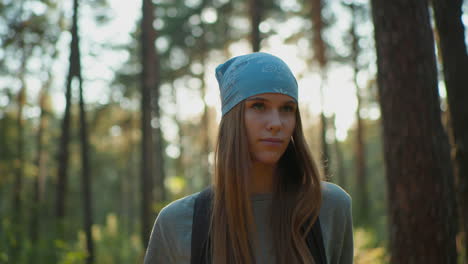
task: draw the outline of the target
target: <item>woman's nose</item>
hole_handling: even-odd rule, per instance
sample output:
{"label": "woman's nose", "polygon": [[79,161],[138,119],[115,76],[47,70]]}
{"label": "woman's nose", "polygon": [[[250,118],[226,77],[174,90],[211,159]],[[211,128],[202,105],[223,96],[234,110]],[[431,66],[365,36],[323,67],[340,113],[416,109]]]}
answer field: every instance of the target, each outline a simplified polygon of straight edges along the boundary
{"label": "woman's nose", "polygon": [[275,131],[275,132],[280,130],[282,126],[282,122],[281,117],[279,111],[274,110],[270,112],[268,116],[268,121],[267,125],[268,130],[273,131],[271,132]]}

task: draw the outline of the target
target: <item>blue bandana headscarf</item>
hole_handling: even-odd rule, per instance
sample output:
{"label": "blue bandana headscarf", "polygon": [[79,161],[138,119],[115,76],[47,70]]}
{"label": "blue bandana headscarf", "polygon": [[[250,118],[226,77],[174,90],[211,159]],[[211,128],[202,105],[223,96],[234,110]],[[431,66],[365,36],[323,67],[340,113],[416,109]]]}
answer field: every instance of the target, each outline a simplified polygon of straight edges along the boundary
{"label": "blue bandana headscarf", "polygon": [[279,93],[287,95],[298,101],[298,87],[296,79],[289,68],[284,61],[277,57],[267,53],[258,52],[250,54],[235,57],[230,59],[216,68],[216,77],[219,84],[222,106],[222,114],[223,116],[239,103],[251,96],[264,93]]}

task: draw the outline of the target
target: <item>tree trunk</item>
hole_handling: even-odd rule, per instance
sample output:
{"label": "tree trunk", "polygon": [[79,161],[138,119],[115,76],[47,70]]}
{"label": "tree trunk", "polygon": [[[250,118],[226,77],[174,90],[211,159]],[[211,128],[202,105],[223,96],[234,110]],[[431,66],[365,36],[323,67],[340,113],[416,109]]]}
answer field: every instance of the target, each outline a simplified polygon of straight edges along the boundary
{"label": "tree trunk", "polygon": [[[152,64],[150,69],[152,70],[147,72],[151,75],[150,77],[151,89],[155,92],[151,92],[153,115],[154,120],[157,120],[157,125],[153,128],[155,155],[155,165],[156,193],[155,199],[159,202],[167,200],[167,196],[164,183],[166,179],[164,162],[165,158],[165,143],[162,134],[161,125],[161,113],[159,104],[160,92],[160,67],[159,62],[160,60],[154,44],[157,36],[157,30],[152,26],[146,28],[148,35],[147,41],[151,40],[153,44],[150,47],[150,42],[148,42],[147,59],[147,65]],[[151,7],[152,12],[148,18],[151,22],[155,20],[154,13],[154,4]]]}
{"label": "tree trunk", "polygon": [[17,125],[17,158],[15,166],[16,174],[13,193],[14,193],[14,202],[15,222],[21,220],[22,218],[22,199],[23,179],[24,175],[23,171],[24,161],[24,128],[23,124],[24,122],[22,118],[24,106],[26,98],[26,91],[24,79],[22,80],[23,86],[20,90],[18,96],[18,102]]}
{"label": "tree trunk", "polygon": [[[72,86],[71,88],[72,82],[74,76],[77,76],[77,71],[76,66],[73,62],[76,58],[77,54],[74,54],[75,50],[71,48],[69,58],[69,71],[67,75],[65,97],[66,104],[65,106],[64,115],[61,126],[61,136],[59,145],[57,181],[56,192],[56,217],[58,221],[60,233],[63,231],[62,228],[66,212],[67,191],[68,177],[69,151],[70,134],[71,114],[72,100],[71,102]],[[77,40],[73,37],[70,46],[72,47]],[[72,25],[71,33],[73,36],[74,25]]]}
{"label": "tree trunk", "polygon": [[261,42],[259,27],[261,20],[261,15],[262,5],[261,0],[249,0],[249,6],[250,20],[251,26],[250,39],[253,52],[258,52],[260,49],[260,40]]}
{"label": "tree trunk", "polygon": [[83,205],[84,226],[86,238],[86,244],[87,252],[86,263],[94,263],[94,249],[91,231],[92,223],[90,169],[88,157],[87,125],[86,120],[82,87],[81,67],[79,45],[78,22],[78,0],[74,0],[73,5],[73,12],[71,32],[72,39],[70,45],[69,72],[67,77],[66,100],[66,104],[64,118],[62,125],[62,133],[59,160],[59,166],[57,188],[56,213],[59,223],[60,236],[63,236],[64,228],[65,209],[66,205],[68,160],[69,154],[68,146],[70,135],[70,120],[72,80],[76,77],[79,85],[79,89],[80,129],[81,152],[82,166],[82,188],[84,204]]}
{"label": "tree trunk", "polygon": [[210,169],[209,159],[210,147],[210,130],[209,109],[206,102],[205,98],[206,92],[206,85],[203,79],[202,84],[202,95],[204,107],[203,111],[202,122],[202,126],[203,130],[201,131],[203,140],[202,143],[202,156],[201,154],[202,160],[202,169],[204,181],[203,184],[204,187],[209,185],[211,180],[212,171]]}
{"label": "tree trunk", "polygon": [[332,120],[332,124],[334,136],[334,144],[333,144],[336,157],[336,167],[335,165],[337,177],[338,186],[339,184],[342,188],[347,189],[347,186],[345,173],[343,163],[343,154],[341,150],[340,143],[336,135],[337,130],[335,124],[335,120],[336,116],[334,113]]}
{"label": "tree trunk", "polygon": [[126,161],[126,165],[121,174],[120,190],[122,194],[120,198],[120,217],[122,224],[123,229],[128,236],[132,234],[134,222],[133,220],[135,203],[134,194],[139,191],[134,192],[134,181],[135,183],[134,167],[135,161],[134,156],[135,143],[132,135],[134,130],[137,128],[134,125],[133,114],[131,113],[128,118],[121,126],[122,127],[123,135],[126,140],[126,150],[130,155]]}
{"label": "tree trunk", "polygon": [[155,163],[155,167],[156,191],[155,200],[159,202],[167,200],[167,195],[164,183],[166,178],[164,166],[165,162],[164,163],[165,157],[165,146],[160,125],[160,115],[161,117],[159,106],[157,102],[159,99],[159,88],[156,94],[154,100],[154,108],[153,106],[154,114],[154,119],[159,121],[157,127],[153,128],[154,141],[155,157],[154,161]]}
{"label": "tree trunk", "polygon": [[[200,131],[202,139],[201,156],[202,175],[203,179],[202,186],[204,188],[210,184],[212,172],[210,168],[209,159],[209,155],[211,147],[210,144],[210,128],[209,109],[205,98],[207,91],[207,86],[205,80],[205,70],[203,70],[199,76],[201,83],[201,96],[203,103],[203,111],[201,123],[202,130]],[[206,28],[202,22],[201,26],[203,30],[204,34],[200,37],[199,50],[199,59],[200,63],[204,69],[206,69],[206,61],[205,59],[208,55],[207,41],[205,36]]]}
{"label": "tree trunk", "polygon": [[465,256],[465,262],[468,262],[468,121],[468,108],[466,104],[468,101],[468,59],[466,48],[463,24],[461,20],[462,10],[462,0],[456,0],[448,1],[442,0],[432,0],[439,40],[439,45],[441,53],[446,86],[451,125],[452,149],[452,158],[454,165],[454,175],[455,175],[458,199],[458,212],[460,213],[461,225],[461,230],[464,234]]}
{"label": "tree trunk", "polygon": [[228,1],[224,6],[222,9],[223,11],[223,16],[218,18],[218,24],[225,25],[222,34],[224,40],[222,49],[224,57],[227,58],[231,58],[232,56],[231,52],[229,50],[230,44],[231,44],[236,40],[232,38],[231,39],[231,34],[232,28],[228,25],[230,20],[233,15],[233,10],[234,10],[232,1]]}
{"label": "tree trunk", "polygon": [[71,48],[69,59],[69,71],[67,76],[65,97],[66,103],[64,113],[64,115],[61,126],[61,136],[58,151],[58,170],[57,174],[56,197],[56,209],[55,207],[58,232],[58,238],[63,239],[64,231],[67,195],[68,175],[69,153],[70,132],[71,114],[71,109],[72,105],[71,98],[71,88],[72,80],[76,70],[74,67],[73,61],[75,54],[74,55]]}
{"label": "tree trunk", "polygon": [[66,103],[64,113],[64,117],[62,121],[61,130],[61,134],[59,150],[58,157],[58,168],[56,198],[56,216],[59,223],[63,223],[65,216],[65,207],[67,199],[68,168],[69,158],[70,125],[71,113],[71,87],[72,77],[70,71],[67,80],[66,90],[65,97]]}
{"label": "tree trunk", "polygon": [[154,138],[155,160],[154,158],[155,165],[156,193],[155,200],[159,202],[167,200],[167,195],[164,183],[166,178],[164,165],[165,155],[165,146],[160,125],[160,115],[161,117],[159,106],[156,102],[159,101],[159,88],[157,94],[158,99],[154,98],[155,103],[154,110],[154,119],[159,121],[157,127],[153,128]]}
{"label": "tree trunk", "polygon": [[359,44],[359,38],[356,31],[357,24],[356,26],[357,6],[352,3],[348,6],[351,11],[352,21],[350,30],[350,34],[352,39],[352,50],[351,54],[352,64],[354,70],[353,79],[356,91],[357,104],[356,115],[356,130],[355,147],[356,185],[358,216],[359,222],[364,224],[368,223],[369,211],[367,180],[366,165],[366,157],[364,141],[365,133],[362,119],[360,113],[362,106],[362,99],[361,90],[358,83],[357,78],[359,71],[358,57],[360,53]]}
{"label": "tree trunk", "polygon": [[320,117],[321,123],[320,127],[321,131],[321,142],[322,156],[321,158],[325,177],[328,178],[330,175],[330,158],[328,146],[326,138],[327,131],[328,125],[327,119],[324,113],[324,106],[325,102],[324,97],[324,89],[327,78],[327,69],[326,46],[324,40],[322,36],[324,27],[324,23],[322,15],[322,10],[323,4],[321,0],[311,0],[311,9],[310,13],[313,26],[313,36],[312,41],[314,52],[314,58],[318,64],[320,70],[321,80],[321,84],[320,88],[321,98],[322,111]]}
{"label": "tree trunk", "polygon": [[73,13],[73,19],[72,32],[71,53],[74,54],[72,63],[75,70],[74,75],[78,79],[79,93],[79,102],[80,124],[81,159],[82,167],[82,183],[83,205],[84,228],[86,236],[86,246],[88,255],[86,257],[86,263],[90,264],[94,263],[94,248],[91,229],[93,224],[92,219],[92,191],[90,178],[88,131],[86,117],[85,104],[83,94],[83,82],[81,74],[81,69],[78,27],[78,0],[74,0]]}
{"label": "tree trunk", "polygon": [[313,28],[313,39],[312,37],[313,42],[314,54],[315,59],[318,63],[318,64],[321,69],[325,69],[327,64],[326,51],[326,46],[322,36],[324,28],[325,27],[322,15],[323,4],[322,0],[311,0],[311,16]]}
{"label": "tree trunk", "polygon": [[358,214],[358,218],[360,222],[364,224],[368,223],[369,217],[369,208],[368,195],[366,165],[366,157],[364,141],[365,135],[363,122],[360,116],[360,112],[362,100],[358,90],[361,89],[357,86],[356,77],[357,73],[355,73],[355,83],[356,87],[357,95],[358,106],[356,112],[356,126],[355,151],[356,185]]}
{"label": "tree trunk", "polygon": [[379,93],[382,116],[385,160],[388,185],[390,225],[390,241],[391,263],[456,263],[455,236],[456,231],[452,173],[450,163],[448,140],[441,123],[435,58],[433,45],[434,41],[429,20],[427,1],[385,0],[372,0],[372,8],[377,52]]}
{"label": "tree trunk", "polygon": [[142,91],[141,95],[142,99],[141,105],[142,117],[141,123],[142,129],[142,149],[141,190],[142,194],[141,209],[142,214],[141,218],[142,238],[144,247],[147,247],[154,217],[151,207],[154,200],[153,197],[153,145],[151,121],[151,104],[152,92],[155,89],[157,82],[155,74],[156,70],[156,65],[155,61],[156,57],[154,43],[156,37],[153,27],[154,16],[153,9],[153,5],[151,0],[143,0],[142,5],[142,12],[143,14],[141,28],[142,32],[141,39],[141,50],[142,72],[141,79]]}
{"label": "tree trunk", "polygon": [[[51,84],[50,74],[41,91],[39,98],[39,104],[41,111],[39,121],[37,136],[37,156],[36,160],[37,172],[34,179],[33,192],[33,201],[31,201],[32,206],[31,210],[30,235],[31,243],[35,245],[39,239],[39,232],[41,219],[40,214],[43,206],[44,198],[45,182],[47,173],[46,169],[47,153],[44,149],[45,142],[44,141],[44,134],[46,130],[48,110],[46,104],[49,88]],[[33,258],[37,257],[36,250]]]}
{"label": "tree trunk", "polygon": [[[323,167],[323,170],[324,176],[326,180],[330,180],[330,165],[331,167],[330,159],[329,150],[326,137],[327,131],[327,126],[328,124],[327,119],[324,113],[324,108],[322,107],[322,111],[320,115],[320,120],[321,120],[320,124],[321,140],[321,145],[322,155],[321,159]],[[321,92],[322,96],[323,98],[323,92]],[[322,99],[322,106],[324,101]]]}
{"label": "tree trunk", "polygon": [[[173,117],[174,121],[176,124],[178,128],[178,136],[179,156],[175,162],[175,173],[178,177],[186,175],[185,170],[187,168],[186,163],[185,142],[184,137],[185,139],[185,128],[182,121],[178,119],[177,112],[176,112]],[[173,100],[173,104],[175,105],[179,105],[177,98],[177,93],[176,89],[172,84],[171,89],[171,95]],[[190,182],[193,184],[193,181]]]}
{"label": "tree trunk", "polygon": [[92,227],[93,223],[92,204],[92,191],[91,176],[89,160],[89,151],[88,132],[86,119],[85,104],[83,96],[82,79],[80,75],[79,82],[79,94],[80,100],[79,104],[80,112],[80,138],[81,144],[82,178],[82,186],[84,213],[83,211],[84,221],[84,226],[86,237],[86,242],[88,254],[86,259],[86,263],[90,264],[94,263],[94,246],[92,238]]}
{"label": "tree trunk", "polygon": [[21,83],[21,88],[18,94],[18,102],[17,125],[17,150],[15,164],[15,173],[16,175],[13,188],[13,229],[16,241],[12,253],[12,261],[15,262],[20,252],[21,247],[20,246],[23,242],[24,244],[23,237],[22,225],[23,221],[23,188],[24,172],[23,170],[25,157],[24,152],[24,125],[23,114],[24,106],[26,103],[26,83],[25,78],[27,59],[25,48],[23,46],[23,55],[19,76]]}

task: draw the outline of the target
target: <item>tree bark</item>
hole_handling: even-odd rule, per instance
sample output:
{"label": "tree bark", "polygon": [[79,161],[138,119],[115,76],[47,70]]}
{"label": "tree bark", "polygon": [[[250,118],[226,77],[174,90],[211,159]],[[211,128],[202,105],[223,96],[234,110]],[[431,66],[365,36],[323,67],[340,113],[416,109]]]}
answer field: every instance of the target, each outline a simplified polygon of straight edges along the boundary
{"label": "tree bark", "polygon": [[359,221],[364,224],[368,223],[369,217],[369,209],[367,180],[366,165],[366,157],[364,141],[365,136],[364,125],[359,113],[361,108],[362,99],[359,93],[359,86],[357,85],[356,78],[357,73],[355,73],[355,83],[356,87],[357,95],[358,106],[356,112],[356,124],[355,153],[356,179],[357,197],[358,217]]}
{"label": "tree bark", "polygon": [[17,132],[18,130],[17,139],[17,158],[15,166],[16,174],[14,185],[14,202],[15,222],[21,219],[22,213],[22,205],[23,197],[22,199],[23,179],[24,175],[23,171],[24,161],[24,138],[23,140],[24,133],[23,118],[22,120],[24,106],[26,98],[25,92],[26,93],[24,85],[25,84],[23,79],[23,86],[20,90],[18,96],[18,102],[17,125]]}
{"label": "tree bark", "polygon": [[[66,82],[65,101],[66,101],[63,120],[61,126],[61,136],[59,145],[58,160],[57,185],[56,186],[56,217],[59,223],[59,229],[62,229],[66,212],[67,191],[68,179],[69,151],[70,134],[71,116],[71,111],[72,103],[71,99],[72,87],[71,88],[73,77],[78,75],[74,60],[76,60],[77,54],[75,54],[76,50],[72,48],[77,40],[78,39],[72,38],[70,46],[69,69]],[[70,32],[73,37],[73,32],[75,26],[73,22]],[[64,230],[60,230],[61,233]]]}
{"label": "tree bark", "polygon": [[201,148],[202,156],[201,154],[202,160],[202,168],[204,182],[203,180],[203,186],[209,186],[211,179],[212,171],[210,170],[209,157],[211,147],[210,146],[210,126],[209,113],[209,109],[205,100],[206,90],[206,84],[204,80],[202,82],[201,94],[203,99],[203,104],[202,125],[203,130],[201,131],[202,135],[202,150]]}
{"label": "tree bark", "polygon": [[92,236],[92,230],[91,230],[93,222],[92,211],[92,191],[90,178],[89,150],[88,133],[86,118],[85,104],[83,94],[83,82],[81,72],[81,68],[78,26],[78,9],[79,5],[78,0],[74,0],[73,13],[73,21],[71,33],[72,33],[71,53],[74,54],[72,63],[75,70],[74,75],[78,80],[79,94],[80,131],[81,155],[82,171],[82,183],[83,205],[84,229],[86,236],[86,246],[88,255],[86,257],[86,263],[90,264],[94,263],[94,246]]}
{"label": "tree bark", "polygon": [[435,57],[427,1],[388,0],[372,0],[372,8],[377,52],[378,74],[378,83],[382,117],[385,159],[389,199],[391,263],[456,263],[455,236],[456,231],[452,173],[450,163],[448,140],[441,123]]}
{"label": "tree bark", "polygon": [[360,113],[362,106],[362,99],[361,90],[358,83],[357,78],[359,71],[358,57],[360,52],[359,45],[359,38],[356,31],[356,12],[357,7],[353,2],[348,6],[351,11],[352,21],[350,30],[350,34],[352,39],[352,50],[351,54],[352,64],[354,72],[353,77],[353,81],[356,91],[357,104],[356,115],[356,121],[355,156],[357,197],[358,218],[359,222],[364,224],[368,223],[369,214],[368,191],[367,185],[366,160],[365,146],[364,142],[365,134],[363,122]]}
{"label": "tree bark", "polygon": [[[209,158],[210,148],[211,150],[210,141],[210,130],[209,109],[205,98],[207,91],[207,86],[205,80],[205,71],[203,70],[198,76],[201,81],[201,96],[203,103],[203,111],[201,123],[202,130],[200,131],[202,139],[201,156],[202,175],[203,179],[202,186],[204,188],[210,184],[211,180],[212,170],[210,169]],[[201,35],[199,43],[199,50],[200,50],[198,58],[203,69],[206,69],[206,61],[205,59],[208,55],[208,44],[206,38],[206,27],[202,22],[201,26],[204,33]]]}
{"label": "tree bark", "polygon": [[326,50],[326,46],[322,36],[325,25],[322,15],[323,4],[322,0],[311,0],[311,16],[313,28],[313,44],[315,60],[318,62],[320,68],[323,69],[327,66]]}
{"label": "tree bark", "polygon": [[161,116],[158,102],[159,100],[159,86],[158,84],[155,93],[154,103],[154,108],[153,106],[154,114],[154,119],[159,121],[157,127],[153,127],[154,143],[155,159],[154,159],[156,186],[155,190],[156,190],[155,200],[159,202],[167,200],[167,194],[164,183],[165,181],[166,175],[164,166],[165,162],[165,145],[160,124]]}
{"label": "tree bark", "polygon": [[320,88],[321,98],[322,111],[320,117],[321,122],[320,126],[321,132],[321,141],[322,157],[321,157],[323,168],[324,174],[327,179],[330,175],[330,159],[329,150],[326,138],[327,131],[328,125],[327,119],[324,113],[324,103],[325,103],[323,90],[325,86],[324,84],[327,79],[327,67],[326,46],[324,40],[322,36],[323,35],[324,23],[322,15],[322,10],[323,4],[322,0],[310,0],[311,6],[310,12],[313,28],[313,34],[312,41],[314,52],[314,58],[318,64],[320,70],[321,80],[321,84]]}
{"label": "tree bark", "polygon": [[[327,119],[324,113],[324,108],[322,107],[322,111],[320,115],[320,121],[321,145],[322,155],[321,159],[322,163],[324,176],[326,180],[330,180],[330,166],[331,166],[329,150],[327,140],[327,134],[328,128],[327,130],[328,123]],[[322,99],[322,106],[323,106],[324,99],[323,101]],[[323,98],[323,90],[321,93]]]}
{"label": "tree bark", "polygon": [[141,95],[142,99],[141,106],[142,116],[141,120],[142,132],[142,152],[141,189],[142,197],[141,204],[141,219],[143,247],[147,247],[152,226],[152,220],[154,220],[151,207],[153,202],[153,175],[154,171],[153,164],[153,139],[151,123],[151,103],[152,93],[155,89],[157,82],[155,74],[156,70],[155,58],[156,54],[154,43],[156,37],[153,27],[154,16],[152,0],[143,0],[142,5],[142,15],[143,13],[141,28],[141,50],[142,72],[141,79],[142,91]]}
{"label": "tree bark", "polygon": [[70,136],[70,119],[72,82],[75,77],[78,81],[79,95],[80,127],[81,156],[82,168],[82,177],[83,207],[84,227],[86,238],[86,246],[87,250],[86,263],[90,264],[94,262],[94,248],[91,230],[92,224],[91,193],[90,170],[88,152],[87,126],[84,105],[79,44],[78,21],[78,11],[79,5],[78,0],[73,0],[73,9],[72,26],[70,32],[72,37],[70,45],[69,72],[67,77],[66,98],[66,104],[64,117],[62,125],[62,130],[61,143],[59,157],[59,166],[57,188],[56,215],[59,222],[59,236],[63,236],[66,203],[67,185],[68,178],[67,174],[68,170],[69,152],[68,148]]}
{"label": "tree bark", "polygon": [[45,182],[47,173],[46,169],[47,153],[44,149],[45,144],[44,139],[48,120],[47,115],[49,115],[46,103],[49,88],[51,84],[51,77],[50,73],[42,88],[39,98],[39,105],[41,110],[36,141],[37,145],[37,156],[36,160],[37,174],[35,175],[33,187],[33,201],[31,201],[32,206],[31,211],[31,220],[30,225],[31,231],[30,236],[32,244],[36,244],[39,239],[39,232],[41,220],[40,213],[42,209],[44,198]]}
{"label": "tree bark", "polygon": [[22,217],[22,203],[23,199],[22,195],[23,191],[23,181],[24,175],[23,171],[24,161],[24,122],[22,117],[23,113],[24,106],[26,102],[26,85],[25,81],[23,77],[21,77],[22,81],[22,87],[18,94],[18,104],[17,121],[16,119],[17,127],[17,152],[16,154],[17,158],[15,164],[16,176],[15,178],[13,194],[14,194],[14,202],[15,222],[20,220]]}
{"label": "tree bark", "polygon": [[23,238],[22,224],[23,224],[23,192],[24,171],[23,170],[25,158],[24,149],[24,125],[23,114],[24,106],[26,103],[26,83],[25,78],[27,59],[26,50],[23,45],[23,56],[20,69],[19,77],[21,84],[21,88],[18,94],[18,98],[17,127],[17,150],[15,164],[15,173],[16,175],[13,188],[13,232],[15,236],[16,242],[12,251],[12,261],[16,262],[21,249],[20,244],[24,243]]}
{"label": "tree bark", "polygon": [[261,0],[249,0],[249,6],[250,20],[251,26],[250,39],[253,52],[258,52],[260,49],[260,45],[261,39],[260,35],[259,26],[261,21],[261,17],[262,5]]}
{"label": "tree bark", "polygon": [[136,128],[134,120],[133,113],[130,113],[125,121],[121,124],[123,135],[126,140],[126,152],[130,154],[130,155],[126,162],[125,169],[122,170],[121,175],[120,189],[122,194],[120,198],[121,212],[120,217],[122,224],[123,229],[127,235],[131,235],[133,232],[133,227],[135,223],[134,219],[135,201],[135,194],[138,193],[138,188],[135,188],[135,166],[134,168],[135,160],[135,142],[134,138],[132,134]]}
{"label": "tree bark", "polygon": [[335,165],[337,177],[337,182],[342,188],[347,189],[347,185],[345,173],[343,165],[343,154],[341,148],[340,143],[336,135],[337,131],[335,123],[336,118],[336,114],[334,114],[332,120],[331,120],[334,136],[334,143],[333,143],[335,155],[336,163],[336,167]]}
{"label": "tree bark", "polygon": [[[59,232],[59,236],[62,236],[64,220],[66,211],[67,192],[68,174],[69,152],[71,109],[71,85],[73,77],[76,73],[73,62],[75,55],[72,48],[71,50],[69,60],[69,71],[67,76],[65,97],[66,103],[64,113],[64,115],[61,126],[61,134],[58,158],[58,166],[56,203],[56,217],[58,221]],[[72,37],[72,42],[75,41]]]}
{"label": "tree bark", "polygon": [[68,173],[69,153],[70,130],[71,108],[71,87],[72,77],[71,72],[72,70],[70,65],[70,71],[67,78],[67,82],[65,96],[66,103],[64,113],[64,115],[61,126],[61,134],[59,150],[58,157],[58,170],[56,192],[56,217],[59,222],[63,222],[65,216],[67,196]]}
{"label": "tree bark", "polygon": [[[185,136],[185,131],[186,131],[185,127],[183,123],[178,117],[177,113],[175,113],[173,117],[174,121],[177,125],[178,129],[178,138],[179,156],[176,160],[175,165],[175,173],[178,177],[186,175],[185,170],[187,168],[186,163],[186,157],[185,144],[186,140],[183,139],[187,136]],[[177,98],[177,93],[176,89],[173,85],[171,88],[172,103],[175,105],[179,105]]]}
{"label": "tree bark", "polygon": [[465,262],[468,262],[468,121],[468,108],[466,104],[468,101],[468,56],[466,50],[464,31],[464,27],[461,20],[462,10],[462,0],[456,0],[449,1],[439,0],[432,0],[437,30],[439,38],[438,44],[441,52],[447,95],[451,126],[452,156],[458,199],[458,210],[461,222],[460,227],[464,237],[465,253]]}
{"label": "tree bark", "polygon": [[[166,176],[165,171],[165,143],[162,135],[161,124],[161,113],[159,104],[160,92],[160,67],[159,62],[160,60],[154,44],[151,47],[149,41],[147,48],[149,49],[146,53],[148,57],[144,60],[147,60],[147,65],[152,64],[151,68],[148,67],[151,80],[150,80],[152,92],[151,95],[152,100],[153,118],[159,123],[153,128],[154,152],[154,161],[155,165],[154,170],[156,182],[155,195],[155,200],[159,202],[167,200],[167,193],[164,184]],[[148,42],[151,38],[153,44],[156,39],[158,34],[155,28],[152,26],[146,28],[148,35]],[[148,19],[154,20],[154,4],[151,7],[151,15]]]}
{"label": "tree bark", "polygon": [[88,254],[86,258],[86,263],[90,264],[94,263],[94,245],[92,237],[93,214],[92,211],[92,191],[91,176],[89,160],[89,152],[88,131],[86,119],[85,104],[83,96],[82,78],[80,76],[79,81],[79,94],[80,100],[79,104],[80,112],[80,138],[81,144],[82,178],[82,188],[84,212],[83,211],[84,221],[84,226],[86,237],[86,242]]}

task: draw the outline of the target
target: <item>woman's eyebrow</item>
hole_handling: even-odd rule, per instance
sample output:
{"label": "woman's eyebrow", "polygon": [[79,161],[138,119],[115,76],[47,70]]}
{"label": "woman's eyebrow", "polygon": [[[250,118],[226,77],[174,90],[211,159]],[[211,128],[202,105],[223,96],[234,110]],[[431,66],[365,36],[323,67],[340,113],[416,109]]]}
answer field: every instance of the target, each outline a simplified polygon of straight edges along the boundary
{"label": "woman's eyebrow", "polygon": [[269,101],[267,99],[260,97],[255,97],[251,98],[249,98],[245,101]]}
{"label": "woman's eyebrow", "polygon": [[[246,101],[269,101],[268,99],[260,97],[254,97],[246,99]],[[297,103],[293,100],[289,100],[283,103],[284,104],[292,104],[296,105]]]}

